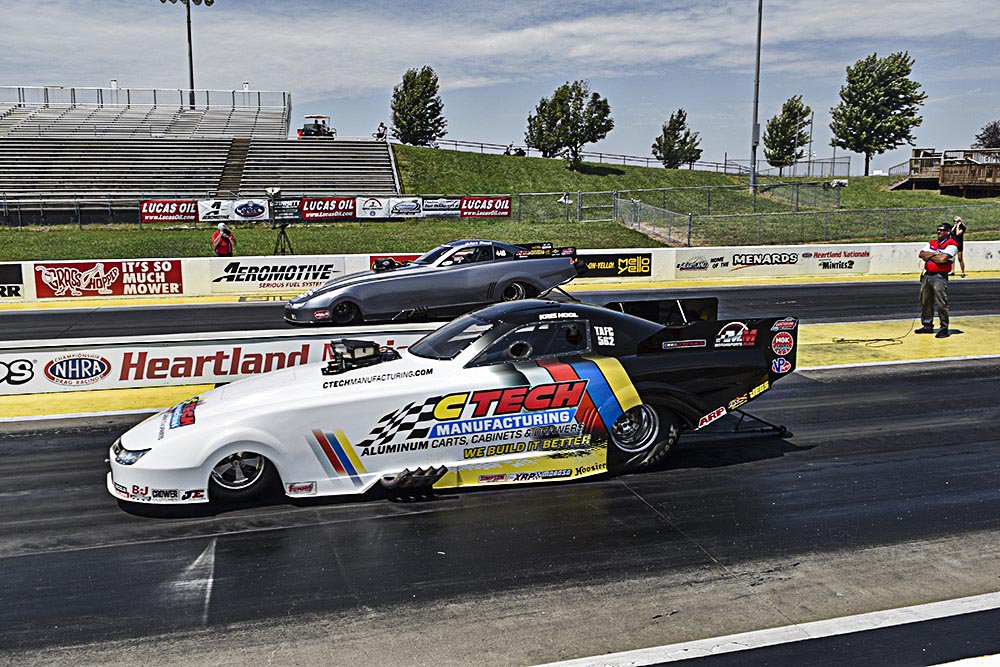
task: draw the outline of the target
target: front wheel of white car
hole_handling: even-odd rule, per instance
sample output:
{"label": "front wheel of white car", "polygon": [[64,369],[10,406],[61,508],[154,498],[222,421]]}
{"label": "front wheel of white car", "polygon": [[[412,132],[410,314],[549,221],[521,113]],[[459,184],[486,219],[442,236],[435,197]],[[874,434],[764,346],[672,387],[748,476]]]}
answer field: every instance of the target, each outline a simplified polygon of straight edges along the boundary
{"label": "front wheel of white car", "polygon": [[258,497],[273,481],[275,473],[274,466],[262,455],[252,452],[236,452],[219,461],[213,468],[210,474],[210,499],[230,502],[239,501],[247,501]]}

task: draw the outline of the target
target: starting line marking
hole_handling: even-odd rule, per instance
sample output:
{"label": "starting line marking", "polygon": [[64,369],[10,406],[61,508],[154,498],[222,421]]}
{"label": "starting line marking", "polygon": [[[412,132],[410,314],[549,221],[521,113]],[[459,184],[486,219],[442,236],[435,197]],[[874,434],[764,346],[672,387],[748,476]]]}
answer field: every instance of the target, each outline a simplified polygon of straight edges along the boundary
{"label": "starting line marking", "polygon": [[550,663],[540,667],[635,667],[729,653],[807,640],[872,630],[990,610],[1000,608],[1000,591],[975,596],[793,625],[630,651]]}

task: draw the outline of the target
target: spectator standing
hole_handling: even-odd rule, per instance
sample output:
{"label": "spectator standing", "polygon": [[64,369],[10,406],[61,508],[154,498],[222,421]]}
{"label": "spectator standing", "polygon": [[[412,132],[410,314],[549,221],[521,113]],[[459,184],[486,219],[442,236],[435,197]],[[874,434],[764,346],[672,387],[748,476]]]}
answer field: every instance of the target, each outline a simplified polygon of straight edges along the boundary
{"label": "spectator standing", "polygon": [[374,134],[375,138],[379,141],[385,141],[387,133],[387,128],[384,122],[380,122]]}
{"label": "spectator standing", "polygon": [[503,155],[505,156],[509,156],[513,155],[513,144],[511,143],[509,144],[508,144],[504,151]]}
{"label": "spectator standing", "polygon": [[[957,253],[957,257],[960,267],[962,279],[966,277],[966,270],[964,262],[964,239],[966,232],[966,225],[961,217],[956,216],[953,221],[950,234],[952,238],[956,241],[958,249]],[[954,270],[951,274],[954,275]]]}
{"label": "spectator standing", "polygon": [[212,238],[212,244],[215,255],[219,257],[229,257],[233,256],[236,244],[235,236],[224,222],[219,222],[217,231],[214,232]]}
{"label": "spectator standing", "polygon": [[934,311],[936,307],[941,326],[935,337],[944,338],[949,337],[948,277],[953,267],[953,261],[958,251],[958,244],[951,236],[952,226],[942,222],[937,228],[937,238],[932,240],[919,252],[919,258],[925,262],[924,272],[921,277],[920,295],[922,328],[915,330],[917,334],[933,334]]}

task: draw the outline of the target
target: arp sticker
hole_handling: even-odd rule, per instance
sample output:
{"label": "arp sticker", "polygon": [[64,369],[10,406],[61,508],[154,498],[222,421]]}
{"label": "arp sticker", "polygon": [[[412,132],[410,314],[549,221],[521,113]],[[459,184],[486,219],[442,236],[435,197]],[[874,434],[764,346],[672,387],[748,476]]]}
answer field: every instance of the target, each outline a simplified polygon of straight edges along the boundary
{"label": "arp sticker", "polygon": [[719,408],[703,416],[699,421],[698,428],[701,428],[713,422],[727,414],[727,410],[724,406],[720,406]]}

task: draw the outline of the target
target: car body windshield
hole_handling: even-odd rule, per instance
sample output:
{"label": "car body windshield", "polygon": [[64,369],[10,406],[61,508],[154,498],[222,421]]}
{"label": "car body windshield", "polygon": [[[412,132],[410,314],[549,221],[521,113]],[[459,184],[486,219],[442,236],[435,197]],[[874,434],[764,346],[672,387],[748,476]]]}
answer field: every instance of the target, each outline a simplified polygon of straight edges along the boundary
{"label": "car body windshield", "polygon": [[495,324],[471,315],[466,315],[449,323],[424,337],[409,347],[408,351],[417,356],[434,359],[444,360],[453,359],[466,348],[493,328]]}
{"label": "car body windshield", "polygon": [[451,246],[443,245],[435,248],[427,252],[411,262],[417,264],[431,264],[441,257],[443,254],[452,249]]}

